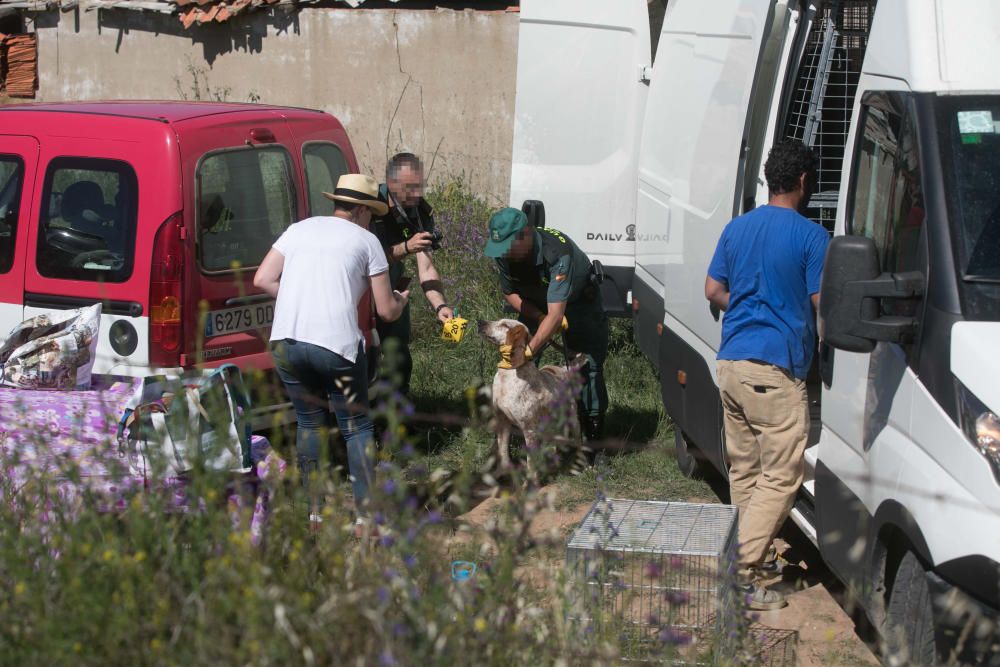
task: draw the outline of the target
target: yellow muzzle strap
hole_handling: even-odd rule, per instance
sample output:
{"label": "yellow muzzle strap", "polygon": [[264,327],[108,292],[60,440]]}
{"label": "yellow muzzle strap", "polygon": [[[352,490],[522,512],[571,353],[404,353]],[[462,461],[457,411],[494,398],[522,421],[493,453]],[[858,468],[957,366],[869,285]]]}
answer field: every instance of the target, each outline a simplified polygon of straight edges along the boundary
{"label": "yellow muzzle strap", "polygon": [[514,369],[518,368],[526,362],[533,358],[533,353],[530,346],[525,345],[524,357],[524,361],[516,366],[514,366],[512,360],[513,346],[506,344],[498,346],[501,354],[501,360],[497,367],[500,369]]}
{"label": "yellow muzzle strap", "polygon": [[501,354],[501,360],[498,364],[498,369],[512,369],[516,368],[512,364],[511,359],[511,355],[514,348],[510,345],[505,344],[498,346]]}

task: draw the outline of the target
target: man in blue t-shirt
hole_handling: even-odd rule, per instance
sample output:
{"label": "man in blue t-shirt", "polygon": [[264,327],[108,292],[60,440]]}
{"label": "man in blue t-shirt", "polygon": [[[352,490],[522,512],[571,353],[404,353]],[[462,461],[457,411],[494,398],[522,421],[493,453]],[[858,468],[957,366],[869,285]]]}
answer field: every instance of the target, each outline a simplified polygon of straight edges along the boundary
{"label": "man in blue t-shirt", "polygon": [[805,380],[816,345],[815,317],[823,263],[829,236],[823,227],[801,216],[815,180],[817,159],[811,150],[795,140],[773,146],[764,169],[769,191],[769,203],[731,221],[723,231],[706,276],[705,297],[725,313],[717,366],[724,417],[726,446],[730,464],[731,501],[739,507],[740,574],[752,608],[762,610],[784,607],[784,597],[759,585],[764,560],[775,535],[786,518],[803,478],[803,455],[809,430],[809,413]]}

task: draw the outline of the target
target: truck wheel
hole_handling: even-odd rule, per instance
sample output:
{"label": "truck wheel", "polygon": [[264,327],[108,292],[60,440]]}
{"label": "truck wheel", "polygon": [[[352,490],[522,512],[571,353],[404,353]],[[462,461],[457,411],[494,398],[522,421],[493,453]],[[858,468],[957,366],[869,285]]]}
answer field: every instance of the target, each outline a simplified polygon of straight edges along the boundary
{"label": "truck wheel", "polygon": [[935,633],[931,598],[924,568],[914,554],[908,551],[901,560],[891,589],[884,632],[885,648],[883,664],[892,666],[911,665],[916,667],[933,666],[939,664],[936,653]]}
{"label": "truck wheel", "polygon": [[681,429],[675,426],[674,429],[676,456],[678,468],[683,476],[690,479],[700,478],[700,466],[698,458],[693,453],[693,448],[687,436],[683,433]]}

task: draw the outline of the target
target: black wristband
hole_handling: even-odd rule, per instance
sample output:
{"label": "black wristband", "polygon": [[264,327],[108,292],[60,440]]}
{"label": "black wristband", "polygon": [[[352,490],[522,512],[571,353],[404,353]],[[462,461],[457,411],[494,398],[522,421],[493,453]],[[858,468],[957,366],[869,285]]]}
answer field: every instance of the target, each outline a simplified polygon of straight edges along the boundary
{"label": "black wristband", "polygon": [[405,255],[409,254],[408,245],[408,239],[404,239],[403,246],[404,244],[404,253]]}
{"label": "black wristband", "polygon": [[435,308],[435,314],[439,314],[440,310],[443,308],[447,307],[447,303],[442,303]]}

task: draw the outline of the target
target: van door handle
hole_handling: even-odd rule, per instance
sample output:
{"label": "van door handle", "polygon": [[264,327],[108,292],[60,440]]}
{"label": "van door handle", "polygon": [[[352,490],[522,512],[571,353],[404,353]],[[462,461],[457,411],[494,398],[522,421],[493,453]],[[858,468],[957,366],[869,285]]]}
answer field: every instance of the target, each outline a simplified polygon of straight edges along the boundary
{"label": "van door handle", "polygon": [[272,300],[273,299],[269,294],[262,294],[250,295],[230,298],[225,301],[225,306],[235,306],[250,305]]}
{"label": "van door handle", "polygon": [[104,300],[96,298],[30,293],[25,292],[24,297],[24,306],[33,308],[63,310],[83,308],[98,303],[102,303],[102,314],[135,317],[140,317],[143,313],[142,304],[133,301],[117,300]]}

